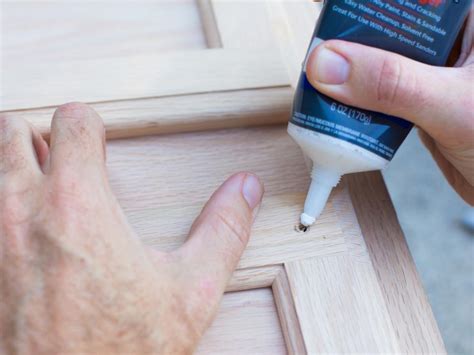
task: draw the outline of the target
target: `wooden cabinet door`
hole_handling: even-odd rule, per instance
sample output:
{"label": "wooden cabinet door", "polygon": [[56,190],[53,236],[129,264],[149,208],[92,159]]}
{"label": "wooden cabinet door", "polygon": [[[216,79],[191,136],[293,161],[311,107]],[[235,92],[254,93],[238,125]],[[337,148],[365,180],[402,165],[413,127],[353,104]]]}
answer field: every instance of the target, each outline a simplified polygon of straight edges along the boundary
{"label": "wooden cabinet door", "polygon": [[[310,230],[304,233],[295,230],[304,200],[309,180],[301,152],[285,131],[295,82],[321,5],[306,1],[234,1],[230,0],[114,2],[105,1],[40,3],[20,1],[2,3],[2,80],[0,114],[27,118],[48,135],[50,119],[56,105],[72,100],[88,102],[103,116],[107,128],[109,173],[112,186],[131,223],[144,243],[167,251],[183,243],[192,222],[214,189],[229,175],[240,170],[249,170],[258,174],[265,183],[266,194],[249,243],[229,284],[216,319],[200,343],[197,353],[275,354],[282,353],[444,353],[444,346],[408,249],[380,173],[376,172],[347,176],[333,192],[324,213]],[[24,25],[24,18],[33,19],[29,26]]]}
{"label": "wooden cabinet door", "polygon": [[[292,353],[319,352],[352,352],[371,353],[432,352],[442,350],[442,343],[380,174],[370,173],[346,177],[334,192],[324,212],[313,227],[304,234],[295,229],[308,184],[308,175],[299,149],[288,136],[284,126],[271,127],[247,128],[176,134],[113,141],[109,143],[108,158],[110,180],[132,224],[145,243],[163,250],[172,250],[184,241],[192,221],[212,192],[228,176],[238,170],[250,170],[258,174],[265,182],[266,194],[250,240],[228,289],[232,294],[225,295],[217,321],[203,340],[200,350],[206,352],[212,349],[218,354],[229,350],[239,353],[272,353],[276,343]],[[181,223],[184,216],[188,223]]]}

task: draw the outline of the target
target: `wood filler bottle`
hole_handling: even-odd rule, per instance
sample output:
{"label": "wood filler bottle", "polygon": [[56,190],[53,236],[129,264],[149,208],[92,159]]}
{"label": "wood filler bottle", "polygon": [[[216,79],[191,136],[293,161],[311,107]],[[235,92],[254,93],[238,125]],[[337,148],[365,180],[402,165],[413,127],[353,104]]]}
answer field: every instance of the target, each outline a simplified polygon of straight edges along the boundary
{"label": "wood filler bottle", "polygon": [[[320,93],[308,82],[306,75],[306,58],[295,95],[291,117],[288,127],[288,132],[301,148],[303,152],[313,163],[311,174],[312,180],[301,216],[301,224],[307,227],[313,224],[324,208],[332,188],[336,186],[343,174],[382,169],[387,166],[413,126],[410,122],[388,115],[347,106]],[[354,42],[394,52],[430,65],[444,66],[472,4],[472,0],[326,0],[306,56],[318,45],[325,40],[338,39]]]}

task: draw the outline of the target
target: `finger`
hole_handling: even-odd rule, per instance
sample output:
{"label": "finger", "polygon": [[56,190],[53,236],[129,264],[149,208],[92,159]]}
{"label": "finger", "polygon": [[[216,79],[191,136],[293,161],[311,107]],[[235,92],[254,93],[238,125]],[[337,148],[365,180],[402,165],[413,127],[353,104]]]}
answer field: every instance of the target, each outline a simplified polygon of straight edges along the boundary
{"label": "finger", "polygon": [[[435,138],[447,130],[457,131],[467,124],[464,118],[472,107],[472,103],[468,94],[471,90],[472,72],[467,68],[444,68],[430,66],[393,53],[349,42],[335,40],[323,43],[312,52],[308,60],[307,71],[307,78],[315,88],[324,94],[349,105],[405,118],[421,127]],[[453,119],[447,124],[446,119],[453,117],[461,117]]]}
{"label": "finger", "polygon": [[437,145],[433,138],[430,137],[427,133],[422,130],[418,130],[419,137],[429,151],[448,182],[463,199],[472,206],[474,203],[474,187],[444,155]]}
{"label": "finger", "polygon": [[263,187],[256,175],[245,173],[241,173],[232,176],[214,193],[191,228],[189,239],[179,251],[183,259],[189,266],[188,270],[192,270],[193,279],[198,282],[198,287],[203,287],[213,295],[218,297],[222,294],[231,275],[234,270],[247,243],[252,225],[263,195]]}
{"label": "finger", "polygon": [[14,175],[16,178],[18,175],[27,176],[32,176],[41,173],[40,166],[36,154],[34,144],[36,140],[31,125],[24,120],[16,118],[0,117],[0,175],[4,177],[7,175]]}
{"label": "finger", "polygon": [[91,108],[87,105],[80,103],[70,103],[61,106],[55,111],[52,122],[50,142],[50,168],[52,173],[60,171],[66,168],[70,171],[73,170],[80,172],[84,170],[88,171],[95,170],[103,171],[105,167],[105,136],[103,122],[99,115]]}

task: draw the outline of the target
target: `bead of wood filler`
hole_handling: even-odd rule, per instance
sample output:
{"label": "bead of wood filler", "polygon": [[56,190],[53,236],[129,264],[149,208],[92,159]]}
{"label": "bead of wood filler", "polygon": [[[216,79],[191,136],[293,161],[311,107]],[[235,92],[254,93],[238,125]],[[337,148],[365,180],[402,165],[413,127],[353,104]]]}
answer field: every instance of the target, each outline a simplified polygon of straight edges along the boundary
{"label": "bead of wood filler", "polygon": [[[295,94],[292,116],[288,126],[288,132],[312,162],[311,183],[300,219],[302,226],[311,226],[323,210],[331,191],[338,183],[342,174],[384,169],[390,161],[414,125],[403,119],[345,105],[319,93],[307,79],[306,71],[309,54],[319,45],[324,46],[323,42],[330,39],[349,40],[391,51],[407,56],[427,64],[441,66],[446,64],[450,52],[471,6],[470,1],[456,2],[426,1],[417,5],[407,2],[391,5],[391,11],[400,12],[414,5],[418,11],[430,16],[422,25],[410,18],[403,19],[403,24],[425,34],[419,41],[401,41],[395,32],[390,30],[390,18],[377,16],[381,13],[374,10],[367,13],[366,1],[356,0],[327,0],[313,35]],[[341,55],[330,49],[322,49],[320,54],[342,71],[350,74],[349,61]],[[364,18],[367,23],[361,24],[357,18]],[[379,25],[369,27],[369,20]],[[297,227],[298,232],[304,229]],[[380,7],[380,3],[373,6]]]}

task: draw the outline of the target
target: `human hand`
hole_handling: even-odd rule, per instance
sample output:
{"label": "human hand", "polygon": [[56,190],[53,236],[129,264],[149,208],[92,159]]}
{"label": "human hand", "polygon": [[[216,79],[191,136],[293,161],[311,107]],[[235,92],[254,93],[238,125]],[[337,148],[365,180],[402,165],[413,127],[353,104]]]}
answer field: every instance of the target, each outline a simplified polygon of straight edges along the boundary
{"label": "human hand", "polygon": [[396,54],[358,44],[335,40],[327,41],[317,47],[309,56],[307,67],[307,76],[312,85],[320,92],[345,104],[405,118],[418,126],[421,139],[429,150],[450,184],[469,204],[474,205],[474,22],[474,10],[471,9],[470,17],[464,33],[462,51],[454,68],[449,68],[429,66]]}
{"label": "human hand", "polygon": [[192,226],[188,240],[179,250],[167,253],[145,248],[132,230],[108,184],[105,163],[104,129],[100,117],[88,106],[81,104],[66,104],[56,111],[52,123],[50,147],[30,125],[22,120],[0,119],[0,354],[117,354],[190,353],[213,317],[228,280],[237,264],[249,237],[250,229],[263,194],[263,187],[254,175],[243,173],[232,176],[213,195]]}

